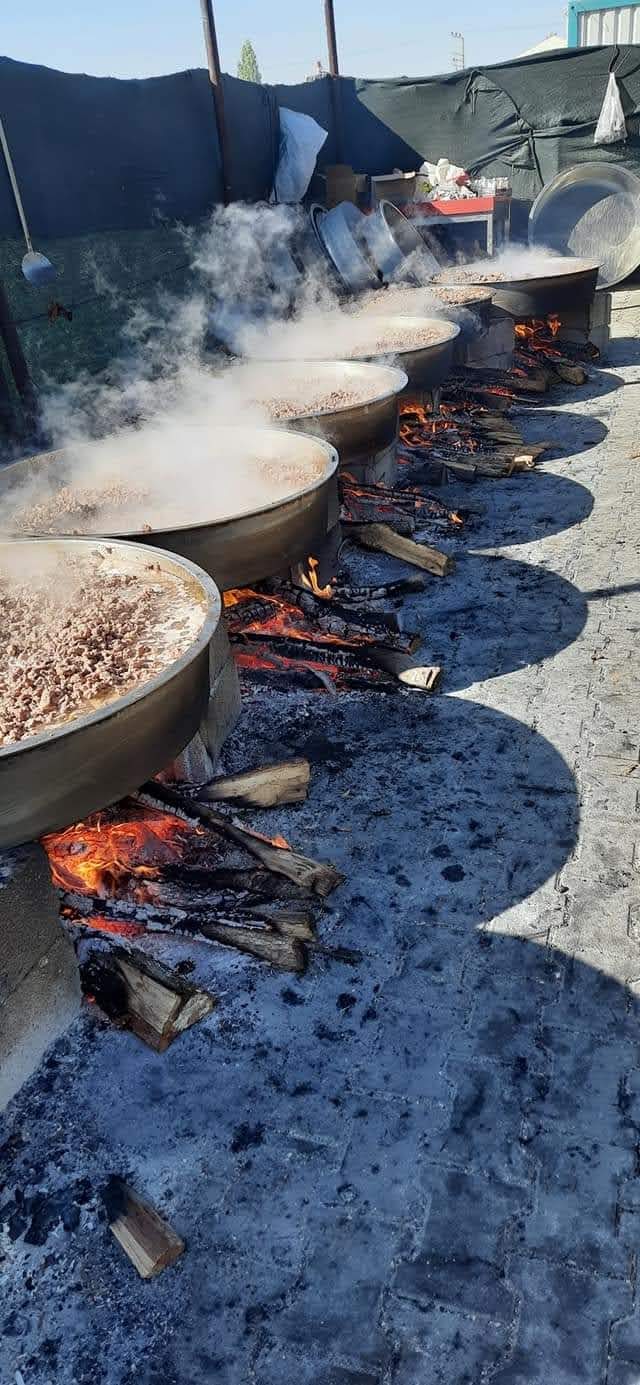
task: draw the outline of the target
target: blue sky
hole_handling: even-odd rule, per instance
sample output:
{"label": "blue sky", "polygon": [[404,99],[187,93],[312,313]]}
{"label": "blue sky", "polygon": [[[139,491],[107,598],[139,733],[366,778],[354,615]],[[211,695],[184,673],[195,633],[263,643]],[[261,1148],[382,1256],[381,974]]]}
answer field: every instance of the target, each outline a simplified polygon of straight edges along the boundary
{"label": "blue sky", "polygon": [[[21,6],[6,1],[0,29],[0,49],[6,56],[68,70],[126,77],[156,75],[204,64],[199,0],[77,0],[30,0]],[[565,32],[564,5],[545,3],[523,7],[510,0],[454,0],[449,6],[420,0],[335,0],[340,66],[345,74],[363,76],[417,76],[451,69],[452,28],[465,33],[467,65],[511,58],[553,32]],[[297,82],[311,73],[317,60],[326,61],[322,0],[214,0],[223,69],[235,73],[240,46],[245,37],[252,38],[265,81]]]}

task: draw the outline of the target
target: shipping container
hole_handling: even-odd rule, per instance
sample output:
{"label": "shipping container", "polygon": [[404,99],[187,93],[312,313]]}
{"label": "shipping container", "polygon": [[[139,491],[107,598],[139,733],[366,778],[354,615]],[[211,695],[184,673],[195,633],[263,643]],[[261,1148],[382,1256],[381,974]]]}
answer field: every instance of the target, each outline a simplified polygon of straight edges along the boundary
{"label": "shipping container", "polygon": [[572,0],[568,8],[568,46],[573,48],[590,46],[640,43],[640,2],[620,6],[613,0]]}

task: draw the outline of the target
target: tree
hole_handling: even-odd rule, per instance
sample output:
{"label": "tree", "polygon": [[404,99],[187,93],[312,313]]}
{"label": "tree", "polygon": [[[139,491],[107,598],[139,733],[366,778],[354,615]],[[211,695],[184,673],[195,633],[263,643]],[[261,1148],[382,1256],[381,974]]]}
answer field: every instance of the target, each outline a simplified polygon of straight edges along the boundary
{"label": "tree", "polygon": [[250,40],[245,40],[242,47],[237,69],[237,75],[240,79],[260,84],[262,80],[254,48]]}

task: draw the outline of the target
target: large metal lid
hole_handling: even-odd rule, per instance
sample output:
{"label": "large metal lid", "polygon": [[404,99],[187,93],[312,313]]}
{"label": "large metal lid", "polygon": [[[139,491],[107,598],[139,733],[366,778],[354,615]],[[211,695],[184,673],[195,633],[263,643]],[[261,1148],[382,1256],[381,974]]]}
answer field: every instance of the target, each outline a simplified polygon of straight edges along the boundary
{"label": "large metal lid", "polygon": [[352,292],[378,288],[380,280],[364,250],[365,238],[362,232],[362,223],[366,223],[366,218],[351,202],[342,202],[328,212],[316,203],[310,209],[310,221],[319,241],[345,286]]}
{"label": "large metal lid", "polygon": [[614,286],[640,266],[640,179],[623,165],[594,161],[572,167],[560,174],[543,188],[532,207],[529,222],[529,239],[531,244],[599,262],[600,266],[598,286],[604,288]]}

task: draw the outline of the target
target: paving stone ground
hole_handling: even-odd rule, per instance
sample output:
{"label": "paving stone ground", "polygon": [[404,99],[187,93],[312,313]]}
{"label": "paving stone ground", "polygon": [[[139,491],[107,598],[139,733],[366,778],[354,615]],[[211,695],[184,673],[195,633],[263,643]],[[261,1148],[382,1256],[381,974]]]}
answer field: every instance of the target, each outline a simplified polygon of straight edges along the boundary
{"label": "paving stone ground", "polygon": [[[637,338],[616,340],[611,365],[583,394],[568,392],[527,421],[527,437],[552,436],[559,451],[534,477],[468,488],[463,499],[486,507],[461,542],[457,574],[413,602],[408,623],[426,631],[425,649],[447,667],[443,695],[433,699],[253,695],[228,753],[231,766],[291,751],[309,754],[315,769],[309,802],[278,816],[278,828],[311,853],[335,860],[348,876],[322,924],[322,940],[359,952],[349,966],[317,958],[301,981],[275,975],[240,959],[196,949],[197,975],[220,992],[220,1009],[160,1057],[86,1013],[5,1115],[0,1165],[4,1295],[0,1319],[0,1380],[42,1385],[483,1385],[639,1385],[640,1313],[635,1291],[640,1212],[640,977],[638,643],[640,468],[637,432],[640,362]],[[100,1212],[99,1185],[114,1169],[126,1173],[169,1215],[188,1243],[183,1260],[151,1284],[141,1285],[110,1239]]]}

